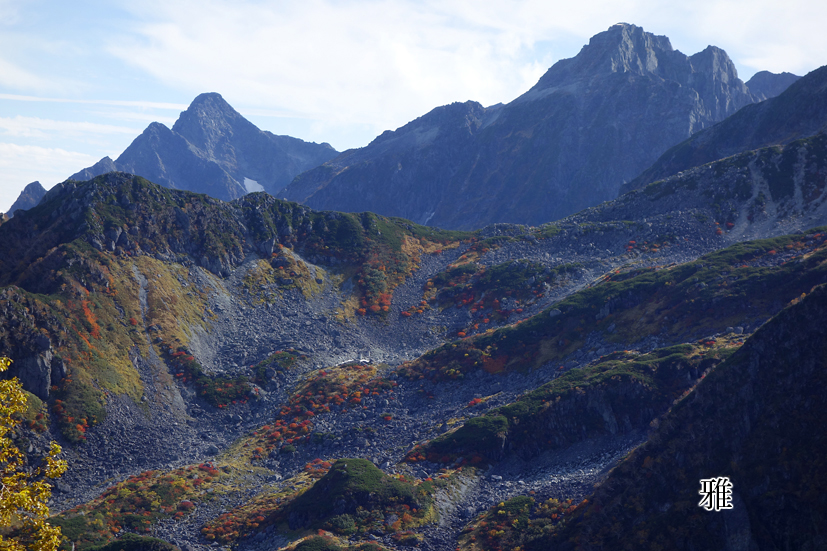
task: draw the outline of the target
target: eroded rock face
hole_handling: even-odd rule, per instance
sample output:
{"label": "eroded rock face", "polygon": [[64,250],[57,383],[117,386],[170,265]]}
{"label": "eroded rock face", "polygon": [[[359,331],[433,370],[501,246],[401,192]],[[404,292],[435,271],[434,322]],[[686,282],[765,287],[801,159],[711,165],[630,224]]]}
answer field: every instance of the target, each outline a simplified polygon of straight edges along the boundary
{"label": "eroded rock face", "polygon": [[51,386],[56,385],[66,376],[66,368],[62,359],[53,355],[51,344],[48,338],[39,334],[34,340],[37,349],[30,351],[30,355],[18,358],[11,366],[10,375],[18,377],[24,389],[41,399],[45,400],[49,397]]}
{"label": "eroded rock face", "polygon": [[738,77],[734,65],[723,50],[712,46],[690,57],[673,49],[667,37],[653,35],[634,25],[619,24],[593,37],[576,57],[556,62],[532,89],[509,104],[484,108],[474,101],[440,107],[393,132],[385,132],[365,148],[350,151],[296,178],[282,195],[315,208],[354,211],[369,210],[439,227],[469,229],[497,222],[544,223],[616,197],[621,185],[638,175],[666,149],[758,100]]}

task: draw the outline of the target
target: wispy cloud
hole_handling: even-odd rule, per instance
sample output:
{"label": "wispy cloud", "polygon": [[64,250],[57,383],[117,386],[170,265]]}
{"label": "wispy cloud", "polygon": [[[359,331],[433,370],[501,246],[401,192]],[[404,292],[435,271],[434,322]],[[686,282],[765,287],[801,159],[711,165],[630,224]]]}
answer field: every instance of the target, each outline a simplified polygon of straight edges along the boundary
{"label": "wispy cloud", "polygon": [[31,117],[17,116],[10,118],[0,117],[0,132],[17,137],[45,137],[56,132],[69,136],[78,136],[86,134],[124,134],[135,135],[140,133],[140,129],[121,126],[84,122],[61,121]]}
{"label": "wispy cloud", "polygon": [[457,3],[379,1],[342,3],[323,0],[310,0],[302,3],[201,2],[145,3],[132,8],[144,22],[134,26],[134,36],[119,36],[108,51],[168,84],[196,92],[217,89],[232,103],[285,111],[288,116],[342,123],[374,124],[378,130],[398,126],[440,104],[474,98],[486,104],[510,100],[536,81],[546,68],[536,65],[528,50],[535,39],[534,29],[514,20],[493,24],[498,13],[481,14],[469,21],[462,13],[476,14],[476,5]]}
{"label": "wispy cloud", "polygon": [[185,104],[142,101],[91,99],[60,98],[25,95],[9,94],[0,94],[0,99],[17,101],[30,102],[62,103],[129,107],[133,107],[145,109],[173,110],[185,110],[188,106]]}
{"label": "wispy cloud", "polygon": [[22,68],[4,59],[0,58],[0,87],[8,89],[33,91],[46,90],[51,88],[52,84],[47,78],[41,77]]}

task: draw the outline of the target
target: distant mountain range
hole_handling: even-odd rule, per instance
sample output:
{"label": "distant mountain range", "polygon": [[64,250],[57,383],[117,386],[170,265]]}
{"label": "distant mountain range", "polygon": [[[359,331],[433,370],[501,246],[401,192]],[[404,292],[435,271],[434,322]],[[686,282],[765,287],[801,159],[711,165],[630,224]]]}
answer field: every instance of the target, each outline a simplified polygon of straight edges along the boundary
{"label": "distant mountain range", "polygon": [[[652,35],[633,25],[619,24],[593,37],[576,57],[556,62],[533,88],[509,104],[487,107],[471,101],[440,107],[394,131],[386,131],[367,146],[339,154],[331,147],[262,131],[241,116],[218,93],[200,94],[170,129],[154,122],[114,161],[108,157],[69,177],[80,182],[111,171],[131,172],[170,188],[204,193],[223,200],[232,200],[252,191],[263,191],[317,208],[352,212],[371,211],[444,228],[471,229],[498,222],[538,224],[558,219],[680,170],[664,166],[665,158],[649,168],[668,148],[723,120],[745,106],[776,96],[800,78],[789,73],[758,72],[744,85],[724,50],[712,46],[690,57],[673,49],[667,37]],[[793,106],[808,105],[814,97],[763,103],[726,124],[738,125],[761,116],[777,127],[777,137],[762,126],[747,134],[764,137],[756,141],[740,135],[732,145],[707,146],[714,133],[704,133],[667,154],[678,159],[697,143],[702,145],[687,163],[692,166],[744,150],[788,141],[814,134],[813,122],[784,111],[785,102]],[[814,95],[813,84],[797,86],[792,94]],[[784,118],[792,118],[808,129],[792,129]],[[821,110],[817,103],[803,109]]]}
{"label": "distant mountain range", "polygon": [[497,222],[540,224],[616,197],[623,183],[636,177],[671,146],[725,118],[745,106],[777,93],[798,77],[764,72],[754,78],[755,93],[737,77],[735,67],[724,51],[712,46],[690,57],[673,49],[667,37],[653,35],[634,25],[618,24],[592,38],[576,57],[559,61],[527,92],[509,104],[486,108],[475,102],[458,103],[438,108],[393,132],[387,131],[364,148],[349,151],[298,177],[282,192],[285,197],[315,208],[349,211],[368,210],[440,227],[470,229]]}
{"label": "distant mountain range", "polygon": [[117,171],[137,174],[167,187],[205,193],[213,197],[229,201],[252,191],[265,191],[275,196],[297,175],[335,156],[337,152],[328,144],[309,143],[289,136],[279,136],[259,129],[236,111],[217,93],[206,93],[198,96],[170,129],[158,122],[151,123],[114,162],[107,156],[94,165],[72,175],[70,179],[84,181],[108,172]]}

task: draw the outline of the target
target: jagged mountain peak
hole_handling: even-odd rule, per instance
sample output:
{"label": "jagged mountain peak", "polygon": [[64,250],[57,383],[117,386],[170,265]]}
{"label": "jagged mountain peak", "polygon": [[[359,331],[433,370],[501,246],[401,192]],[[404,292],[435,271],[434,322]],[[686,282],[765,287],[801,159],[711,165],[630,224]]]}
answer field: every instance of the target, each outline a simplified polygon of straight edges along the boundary
{"label": "jagged mountain peak", "polygon": [[180,134],[191,144],[205,152],[212,153],[218,143],[227,141],[231,136],[249,134],[257,134],[261,131],[241,115],[218,93],[204,93],[196,97],[186,111],[182,112],[172,129],[176,133]]}
{"label": "jagged mountain peak", "polygon": [[157,134],[161,133],[166,134],[170,133],[170,129],[162,123],[158,122],[151,122],[143,132],[142,134],[150,135]]}
{"label": "jagged mountain peak", "polygon": [[[632,75],[676,82],[682,86],[696,90],[714,118],[719,119],[733,111],[730,101],[738,107],[756,101],[738,75],[734,64],[725,51],[719,47],[711,45],[690,57],[673,48],[668,37],[648,33],[641,27],[620,22],[592,38],[574,58],[561,60],[554,64],[538,82],[519,100],[532,100],[541,99],[551,93],[563,89],[576,93],[583,93],[586,87],[595,85],[594,79],[610,77],[614,75]],[[732,97],[721,103],[721,94]]]}
{"label": "jagged mountain peak", "polygon": [[119,171],[140,175],[166,187],[195,191],[228,201],[242,196],[250,191],[263,189],[269,193],[276,194],[297,175],[330,159],[338,153],[328,144],[309,143],[289,136],[279,136],[263,131],[247,120],[218,93],[210,92],[196,97],[171,128],[157,122],[151,123],[114,162],[107,157],[92,166],[76,173],[70,179],[84,181],[111,171]]}
{"label": "jagged mountain peak", "polygon": [[595,59],[599,59],[604,63],[609,62],[610,72],[655,72],[658,65],[657,55],[661,53],[674,51],[670,41],[666,36],[659,36],[644,31],[641,27],[624,23],[614,25],[607,30],[592,37],[588,45],[580,53]]}
{"label": "jagged mountain peak", "polygon": [[657,73],[663,57],[675,52],[668,38],[643,31],[643,27],[619,22],[608,29],[592,37],[589,41],[574,58],[560,60],[552,66],[531,90],[524,96],[530,99],[538,91],[550,89],[599,74],[620,73],[629,73],[638,74]]}
{"label": "jagged mountain peak", "polygon": [[773,73],[769,71],[759,71],[752,76],[746,83],[751,92],[760,99],[768,99],[777,96],[786,90],[792,84],[802,77],[788,72],[777,73]]}
{"label": "jagged mountain peak", "polygon": [[724,50],[714,45],[709,45],[703,50],[689,57],[695,71],[710,73],[716,75],[722,75],[732,81],[738,79],[737,69],[732,61]]}
{"label": "jagged mountain peak", "polygon": [[620,23],[593,37],[576,57],[556,62],[533,88],[509,104],[484,109],[475,102],[457,103],[440,107],[393,132],[386,132],[364,148],[349,151],[324,165],[297,177],[280,195],[320,209],[379,212],[441,227],[469,229],[497,222],[544,223],[617,196],[618,189],[646,169],[666,148],[717,122],[756,100],[739,77],[732,62],[723,50],[712,45],[691,57],[673,48],[668,38],[649,33],[639,26]]}
{"label": "jagged mountain peak", "polygon": [[21,209],[25,210],[36,206],[41,199],[46,193],[46,191],[39,181],[34,181],[26,186],[9,210],[7,214],[11,217],[13,217],[16,210]]}

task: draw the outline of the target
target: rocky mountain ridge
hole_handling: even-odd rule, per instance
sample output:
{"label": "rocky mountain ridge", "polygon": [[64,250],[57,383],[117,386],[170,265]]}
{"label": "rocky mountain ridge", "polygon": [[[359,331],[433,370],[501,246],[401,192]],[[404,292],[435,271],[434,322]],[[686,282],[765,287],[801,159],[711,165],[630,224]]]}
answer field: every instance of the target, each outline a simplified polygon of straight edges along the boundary
{"label": "rocky mountain ridge", "polygon": [[754,96],[761,101],[778,96],[801,77],[788,72],[784,72],[777,74],[766,71],[759,71],[752,76],[746,83],[747,87]]}
{"label": "rocky mountain ridge", "polygon": [[84,181],[108,172],[121,171],[137,174],[167,187],[205,193],[213,197],[229,201],[252,191],[265,191],[275,196],[298,174],[316,166],[336,155],[336,151],[328,144],[308,143],[296,138],[275,135],[259,129],[239,114],[217,92],[198,95],[170,129],[158,122],[150,124],[114,162],[107,156],[91,167],[81,170],[69,179]]}
{"label": "rocky mountain ridge", "polygon": [[[298,177],[284,190],[284,196],[314,208],[353,211],[369,210],[440,227],[470,229],[497,222],[544,223],[616,197],[621,185],[638,175],[669,147],[758,100],[740,79],[725,51],[712,46],[690,57],[674,50],[666,37],[655,36],[634,25],[618,24],[592,38],[576,57],[555,63],[533,88],[507,105],[485,108],[473,101],[440,107],[393,132],[386,132],[364,148],[349,151]],[[762,97],[772,88],[764,87]]]}
{"label": "rocky mountain ridge", "polygon": [[[824,421],[820,398],[811,389],[824,387],[824,348],[823,319],[827,304],[827,289],[822,284],[758,330],[743,346],[706,378],[688,398],[680,402],[660,420],[653,436],[613,473],[563,531],[536,542],[528,549],[606,549],[634,541],[637,548],[654,549],[665,543],[675,549],[710,548],[726,549],[817,548],[824,543],[819,529],[824,525],[824,503],[816,498],[824,487],[824,478],[817,475],[822,458],[809,455],[822,444],[820,431],[807,430]],[[726,476],[732,483],[731,509],[710,514],[697,506],[699,479]],[[611,529],[605,517],[612,517]]]}

